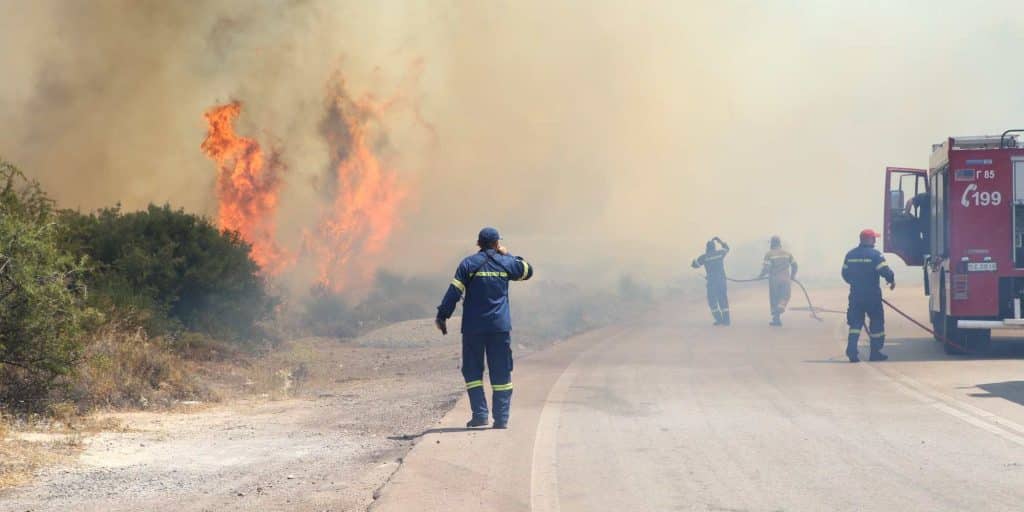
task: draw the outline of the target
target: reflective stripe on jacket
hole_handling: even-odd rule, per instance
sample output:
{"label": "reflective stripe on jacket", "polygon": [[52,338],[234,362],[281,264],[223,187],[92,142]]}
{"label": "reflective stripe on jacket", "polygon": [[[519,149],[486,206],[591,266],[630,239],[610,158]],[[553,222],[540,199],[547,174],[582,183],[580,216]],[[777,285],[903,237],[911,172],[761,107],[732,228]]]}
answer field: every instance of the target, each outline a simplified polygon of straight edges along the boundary
{"label": "reflective stripe on jacket", "polygon": [[730,250],[726,247],[703,254],[694,261],[692,267],[697,268],[704,265],[708,279],[717,279],[724,280],[726,276],[724,265],[724,259]]}
{"label": "reflective stripe on jacket", "polygon": [[772,280],[785,281],[789,281],[791,277],[793,269],[797,266],[793,257],[789,252],[782,249],[771,249],[765,254],[764,261],[764,274],[769,276]]}
{"label": "reflective stripe on jacket", "polygon": [[872,246],[860,245],[847,253],[842,269],[842,278],[851,286],[851,295],[862,297],[869,296],[881,296],[879,281],[880,277],[891,283],[894,279],[893,271],[889,267],[883,255]]}
{"label": "reflective stripe on jacket", "polygon": [[506,332],[511,331],[511,320],[508,287],[509,281],[529,280],[534,274],[534,268],[522,258],[509,255],[502,255],[493,250],[479,252],[464,259],[460,264],[438,310],[438,317],[444,319],[451,317],[460,298],[465,297],[463,304],[462,333],[467,334],[476,334]]}

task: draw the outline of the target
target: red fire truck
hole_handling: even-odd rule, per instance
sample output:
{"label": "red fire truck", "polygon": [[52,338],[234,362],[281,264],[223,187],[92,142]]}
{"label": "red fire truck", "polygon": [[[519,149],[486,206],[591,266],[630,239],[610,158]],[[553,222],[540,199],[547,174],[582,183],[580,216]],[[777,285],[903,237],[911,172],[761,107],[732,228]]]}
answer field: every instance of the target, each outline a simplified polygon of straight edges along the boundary
{"label": "red fire truck", "polygon": [[930,318],[939,341],[943,341],[947,353],[986,352],[991,345],[991,329],[1024,329],[1021,306],[1024,295],[1024,130],[1009,130],[1001,135],[954,137],[933,146],[928,170],[890,167],[886,169],[886,202],[884,212],[884,250],[899,256],[908,266],[923,266],[925,295],[929,296]]}

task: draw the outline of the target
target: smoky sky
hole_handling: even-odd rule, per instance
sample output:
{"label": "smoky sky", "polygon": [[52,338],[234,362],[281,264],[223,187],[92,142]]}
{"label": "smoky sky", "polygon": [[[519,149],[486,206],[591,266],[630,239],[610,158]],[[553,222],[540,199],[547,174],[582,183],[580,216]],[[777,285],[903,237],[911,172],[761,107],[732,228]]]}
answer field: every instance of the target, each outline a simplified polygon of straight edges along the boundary
{"label": "smoky sky", "polygon": [[355,94],[400,95],[402,104],[381,118],[377,149],[410,188],[397,230],[378,264],[408,273],[448,270],[484,224],[500,227],[511,250],[532,256],[550,277],[600,280],[630,272],[654,280],[678,276],[706,239],[718,235],[744,250],[734,259],[733,274],[753,273],[769,236],[779,234],[807,272],[831,273],[862,227],[880,228],[884,166],[925,167],[931,144],[951,135],[995,133],[1024,124],[1024,71],[1013,63],[1024,47],[1024,18],[1012,2],[986,2],[982,8],[955,2],[858,3],[844,2],[343,2],[311,1],[77,2],[0,0],[0,64],[6,76],[0,83],[0,155],[37,177],[63,206],[89,209],[121,202],[128,209],[164,202],[213,215],[213,166],[198,149],[204,135],[203,110],[235,98],[245,104],[237,131],[280,149],[289,169],[281,206],[282,239],[316,214],[307,210],[331,156],[319,130],[327,85],[335,72],[344,74]]}

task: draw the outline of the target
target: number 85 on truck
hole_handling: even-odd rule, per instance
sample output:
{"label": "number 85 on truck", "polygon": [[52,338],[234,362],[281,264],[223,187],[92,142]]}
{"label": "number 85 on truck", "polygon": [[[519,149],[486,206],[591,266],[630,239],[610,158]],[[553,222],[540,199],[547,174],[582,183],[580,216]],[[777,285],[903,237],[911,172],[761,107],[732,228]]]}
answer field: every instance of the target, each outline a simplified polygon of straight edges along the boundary
{"label": "number 85 on truck", "polygon": [[938,340],[948,353],[984,353],[990,349],[992,329],[1024,330],[1022,303],[1024,299],[1024,130],[1009,130],[999,135],[953,137],[933,146],[928,170],[889,166],[886,170],[883,244],[885,252],[896,254],[909,266],[922,266],[925,295],[929,297],[929,316]]}

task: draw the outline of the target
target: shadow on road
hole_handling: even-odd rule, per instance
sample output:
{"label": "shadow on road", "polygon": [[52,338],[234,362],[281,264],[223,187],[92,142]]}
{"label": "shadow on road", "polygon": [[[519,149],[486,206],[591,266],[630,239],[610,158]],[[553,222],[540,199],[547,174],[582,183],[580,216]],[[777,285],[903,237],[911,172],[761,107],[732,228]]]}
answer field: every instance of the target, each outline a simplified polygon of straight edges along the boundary
{"label": "shadow on road", "polygon": [[975,386],[985,391],[985,393],[974,393],[969,395],[973,397],[990,398],[996,397],[1014,402],[1020,405],[1024,405],[1024,381],[1006,381],[996,383],[980,384]]}
{"label": "shadow on road", "polygon": [[916,337],[914,338],[892,338],[887,340],[885,352],[889,354],[891,361],[927,361],[956,360],[1024,359],[1024,339],[994,337],[989,351],[983,354],[949,355],[945,353],[942,344],[929,337]]}
{"label": "shadow on road", "polygon": [[[900,337],[887,339],[884,352],[890,356],[889,363],[939,361],[978,360],[1024,359],[1024,339],[1016,338],[993,338],[991,350],[985,354],[951,355],[945,353],[941,344],[932,338],[918,337],[913,338]],[[824,360],[805,360],[804,363],[835,364],[843,363],[849,364],[845,356],[838,356]],[[866,361],[869,350],[866,339],[862,339],[859,346],[861,359]]]}
{"label": "shadow on road", "polygon": [[486,430],[491,430],[486,427],[473,428],[463,427],[447,427],[445,428],[436,428],[428,429],[416,434],[405,434],[394,436],[390,436],[386,439],[399,441],[402,440],[415,440],[428,434],[439,433],[451,433],[475,431]]}

